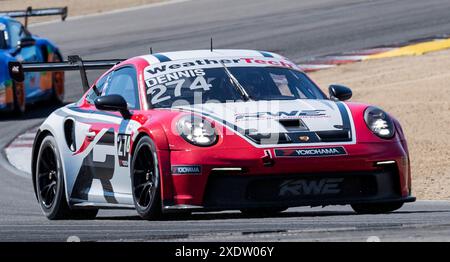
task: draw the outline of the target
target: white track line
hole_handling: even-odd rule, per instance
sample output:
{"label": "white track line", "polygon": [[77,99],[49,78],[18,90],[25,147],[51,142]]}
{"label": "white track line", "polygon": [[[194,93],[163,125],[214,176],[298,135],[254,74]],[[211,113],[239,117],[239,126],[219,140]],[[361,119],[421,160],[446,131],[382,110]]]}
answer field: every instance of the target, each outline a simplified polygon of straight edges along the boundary
{"label": "white track line", "polygon": [[[69,16],[67,17],[66,21],[74,21],[87,18],[120,13],[125,12],[136,11],[136,10],[152,8],[164,6],[174,4],[192,1],[193,0],[170,0],[168,1],[160,2],[137,6],[126,8],[108,11],[103,12],[99,13],[88,14],[75,16]],[[51,24],[55,23],[59,23],[62,21],[58,20],[54,20],[50,21],[37,23],[32,24],[27,27],[31,28],[36,27],[43,25]],[[69,11],[69,15],[70,15],[70,9]]]}

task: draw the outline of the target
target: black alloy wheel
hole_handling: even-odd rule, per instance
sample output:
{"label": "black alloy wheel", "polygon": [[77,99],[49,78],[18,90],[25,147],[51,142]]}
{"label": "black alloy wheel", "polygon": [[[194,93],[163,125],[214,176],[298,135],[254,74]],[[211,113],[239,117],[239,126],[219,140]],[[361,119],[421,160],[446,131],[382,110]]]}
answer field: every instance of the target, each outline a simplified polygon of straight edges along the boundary
{"label": "black alloy wheel", "polygon": [[66,199],[65,190],[64,175],[60,157],[56,141],[53,136],[49,135],[42,139],[38,154],[35,164],[34,162],[36,172],[34,176],[36,188],[35,188],[38,201],[44,214],[49,220],[66,219],[91,219],[95,218],[99,210],[95,208],[85,209],[72,209],[70,208]]}
{"label": "black alloy wheel", "polygon": [[58,179],[58,169],[56,157],[55,153],[53,149],[49,144],[42,149],[42,154],[39,160],[38,164],[39,170],[38,168],[37,179],[39,192],[39,197],[42,205],[47,208],[51,208],[54,203],[56,195]]}
{"label": "black alloy wheel", "polygon": [[133,198],[137,212],[144,219],[151,220],[160,217],[161,213],[160,188],[159,175],[155,147],[151,139],[147,137],[143,137],[138,142],[133,154],[131,170],[132,182]]}

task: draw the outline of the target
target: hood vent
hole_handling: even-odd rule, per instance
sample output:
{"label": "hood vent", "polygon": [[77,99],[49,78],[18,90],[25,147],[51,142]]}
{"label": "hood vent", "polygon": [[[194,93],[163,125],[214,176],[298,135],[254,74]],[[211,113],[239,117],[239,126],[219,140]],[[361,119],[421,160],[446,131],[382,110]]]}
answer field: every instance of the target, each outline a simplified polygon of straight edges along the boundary
{"label": "hood vent", "polygon": [[286,130],[291,131],[308,131],[308,129],[301,119],[278,119],[279,122]]}
{"label": "hood vent", "polygon": [[351,131],[349,130],[344,130],[346,129],[342,130],[324,131],[320,131],[316,132],[322,142],[338,142],[351,141]]}
{"label": "hood vent", "polygon": [[264,145],[277,144],[291,144],[289,143],[300,144],[316,143],[327,142],[344,142],[351,141],[352,139],[350,130],[333,130],[331,131],[319,131],[315,132],[307,131],[293,132],[283,133],[261,134],[251,134],[247,133],[246,136],[254,142],[258,144]]}
{"label": "hood vent", "polygon": [[256,143],[265,145],[268,144],[287,144],[292,143],[292,142],[291,138],[286,134],[288,133],[274,133],[270,134],[249,134],[246,136]]}

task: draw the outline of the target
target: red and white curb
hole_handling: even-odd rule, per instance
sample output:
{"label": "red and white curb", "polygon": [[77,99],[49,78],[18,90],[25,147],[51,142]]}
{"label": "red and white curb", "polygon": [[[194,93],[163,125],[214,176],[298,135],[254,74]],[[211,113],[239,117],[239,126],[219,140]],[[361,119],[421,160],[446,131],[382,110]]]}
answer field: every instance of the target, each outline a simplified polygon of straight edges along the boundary
{"label": "red and white curb", "polygon": [[[306,72],[312,72],[335,67],[339,65],[358,62],[378,57],[377,55],[385,53],[386,54],[395,50],[402,50],[402,48],[415,46],[418,44],[448,41],[449,39],[449,35],[439,35],[441,36],[436,36],[418,39],[386,46],[381,46],[355,51],[346,52],[315,57],[306,60],[299,63],[299,67]],[[422,47],[417,49],[425,52],[430,51],[435,51],[441,49],[448,49],[448,44],[442,46]],[[403,54],[398,53],[391,56],[399,56]]]}
{"label": "red and white curb", "polygon": [[[337,54],[333,54],[311,58],[299,63],[299,67],[306,72],[312,72],[335,67],[339,65],[358,62],[375,57],[380,54],[391,52],[394,50],[400,50],[405,47],[414,46],[418,44],[430,42],[435,42],[444,40],[449,41],[449,35],[441,35],[443,36],[438,36],[419,39],[402,43],[395,44],[387,46],[381,46],[357,51],[345,52]],[[33,142],[38,127],[35,127],[18,136],[18,137],[5,148],[6,155],[9,162],[16,168],[29,174],[31,174],[31,158]],[[441,49],[450,47],[448,44]],[[439,49],[437,48],[431,48],[430,51]]]}
{"label": "red and white curb", "polygon": [[316,71],[335,67],[339,65],[358,62],[362,61],[373,55],[374,55],[390,51],[398,47],[378,47],[380,48],[375,48],[358,51],[348,52],[339,54],[335,54],[312,58],[302,62],[298,65],[303,71],[308,72],[312,72]]}
{"label": "red and white curb", "polygon": [[8,161],[12,165],[16,168],[28,174],[31,174],[31,159],[33,142],[37,132],[38,126],[28,130],[24,133],[15,138],[5,149],[6,156]]}

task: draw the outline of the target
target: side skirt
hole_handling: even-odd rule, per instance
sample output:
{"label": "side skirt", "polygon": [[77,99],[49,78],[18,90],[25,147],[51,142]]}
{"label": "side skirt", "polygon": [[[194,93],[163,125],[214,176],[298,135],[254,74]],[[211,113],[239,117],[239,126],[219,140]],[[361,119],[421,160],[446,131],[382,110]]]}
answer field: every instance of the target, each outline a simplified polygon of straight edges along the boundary
{"label": "side skirt", "polygon": [[78,209],[89,209],[93,208],[100,209],[135,209],[135,205],[119,204],[103,203],[87,202],[84,200],[80,199],[72,198],[70,202],[70,204],[71,208]]}

